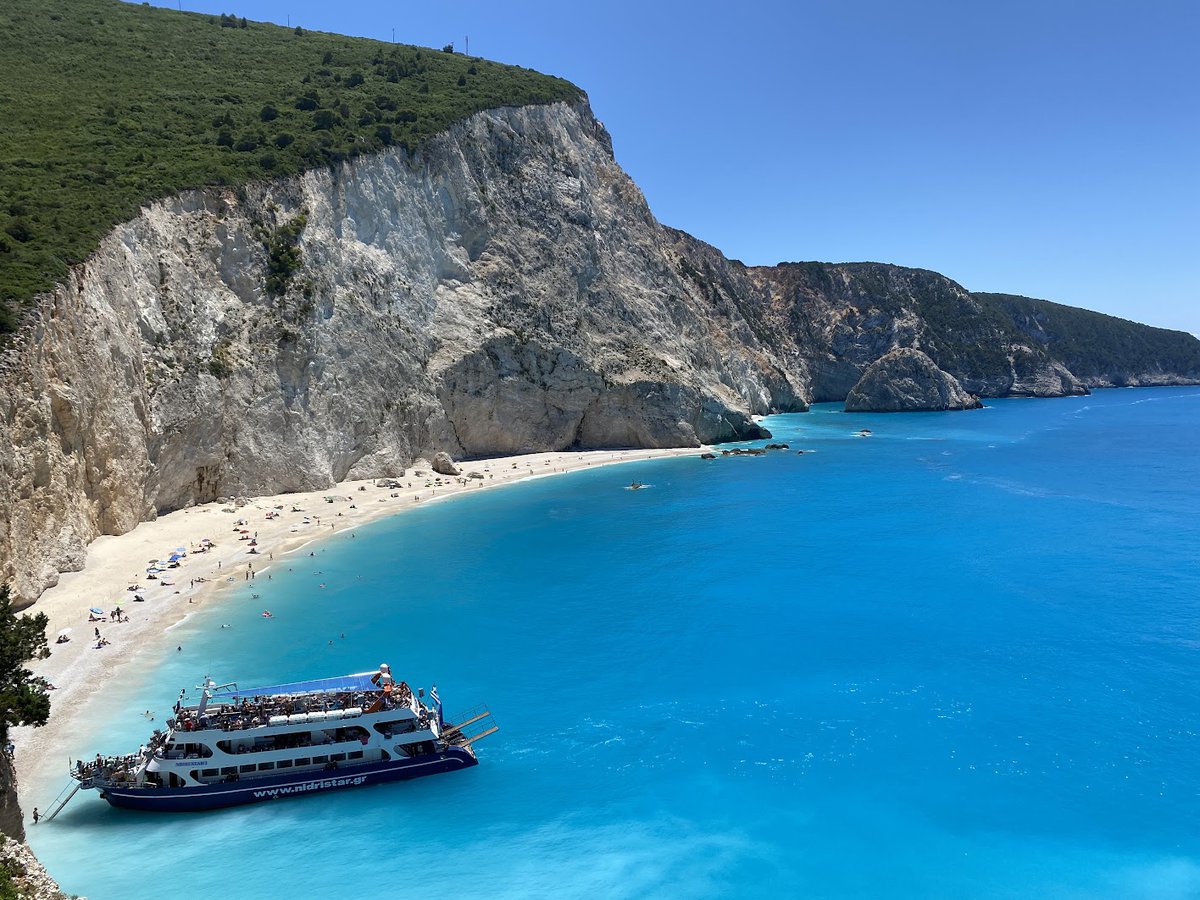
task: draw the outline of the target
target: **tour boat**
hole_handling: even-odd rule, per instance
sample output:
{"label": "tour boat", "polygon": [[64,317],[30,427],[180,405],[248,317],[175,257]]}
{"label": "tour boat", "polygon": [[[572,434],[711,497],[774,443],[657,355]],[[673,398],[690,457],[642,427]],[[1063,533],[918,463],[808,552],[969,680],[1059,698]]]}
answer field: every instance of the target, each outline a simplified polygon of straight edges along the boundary
{"label": "tour boat", "polygon": [[218,685],[206,676],[197,705],[185,705],[183,691],[165,731],[156,730],[148,743],[133,754],[76,762],[71,773],[79,788],[96,789],[112,806],[150,811],[187,811],[206,810],[315,792],[419,777],[478,765],[473,743],[498,729],[487,710],[480,708],[463,715],[459,724],[446,723],[436,688],[414,694],[405,682],[395,682],[386,663],[377,671],[325,679],[244,689],[233,683]]}

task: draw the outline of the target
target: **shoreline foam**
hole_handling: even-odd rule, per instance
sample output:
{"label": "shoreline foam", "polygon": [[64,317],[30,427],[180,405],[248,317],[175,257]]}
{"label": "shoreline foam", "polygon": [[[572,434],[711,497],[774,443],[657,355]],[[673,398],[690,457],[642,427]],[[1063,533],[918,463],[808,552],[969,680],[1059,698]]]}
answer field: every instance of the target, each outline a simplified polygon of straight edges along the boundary
{"label": "shoreline foam", "polygon": [[[275,554],[288,555],[321,540],[419,506],[523,481],[620,463],[692,455],[708,448],[645,450],[550,452],[498,457],[460,463],[461,478],[436,475],[428,464],[415,465],[392,479],[405,485],[400,488],[375,487],[376,479],[346,481],[320,490],[246,498],[244,505],[215,502],[168,513],[118,536],[100,536],[89,545],[83,570],[63,574],[26,612],[47,614],[50,658],[31,662],[29,669],[53,684],[50,719],[45,726],[12,728],[11,733],[22,771],[18,794],[23,810],[45,805],[46,797],[36,798],[32,793],[50,782],[47,760],[63,760],[77,748],[64,748],[64,741],[89,700],[130,664],[138,653],[170,641],[168,634],[206,603],[221,602],[231,585],[244,581],[250,564],[258,574],[269,570]],[[172,585],[145,578],[150,559],[166,559],[177,546],[189,549],[179,568],[166,570]],[[119,605],[129,619],[121,623],[88,621],[91,606],[109,612]],[[240,518],[257,541],[257,554],[249,554],[249,542],[230,535]],[[215,544],[207,553],[191,552],[204,537]],[[139,584],[146,602],[135,602],[131,584]],[[112,643],[97,649],[93,629]],[[62,631],[69,630],[69,643],[54,643]],[[279,506],[279,517],[268,521],[266,513]],[[483,474],[483,479],[466,478],[471,471]],[[440,478],[442,485],[424,486]]]}

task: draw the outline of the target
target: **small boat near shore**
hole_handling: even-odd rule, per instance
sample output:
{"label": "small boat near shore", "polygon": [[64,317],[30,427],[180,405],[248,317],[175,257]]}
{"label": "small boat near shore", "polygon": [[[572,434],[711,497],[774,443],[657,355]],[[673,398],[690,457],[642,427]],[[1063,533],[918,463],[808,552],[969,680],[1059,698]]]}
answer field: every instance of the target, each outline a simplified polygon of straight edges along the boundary
{"label": "small boat near shore", "polygon": [[436,687],[415,694],[404,681],[395,682],[386,663],[377,671],[310,681],[242,689],[235,683],[218,685],[206,676],[196,705],[185,705],[183,692],[165,731],[158,729],[137,753],[76,762],[70,774],[77,783],[67,799],[80,788],[96,789],[112,806],[151,811],[199,811],[303,794],[419,777],[478,765],[473,743],[499,729],[487,709],[479,708],[463,715],[457,725],[445,721]]}

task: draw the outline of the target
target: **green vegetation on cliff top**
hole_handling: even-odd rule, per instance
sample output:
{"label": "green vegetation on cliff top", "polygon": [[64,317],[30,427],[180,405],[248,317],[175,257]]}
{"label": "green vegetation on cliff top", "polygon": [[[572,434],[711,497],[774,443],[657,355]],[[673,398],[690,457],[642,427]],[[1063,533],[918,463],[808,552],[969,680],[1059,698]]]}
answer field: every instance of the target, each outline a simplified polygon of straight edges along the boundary
{"label": "green vegetation on cliff top", "polygon": [[0,91],[0,332],[12,330],[22,303],[64,279],[69,265],[84,261],[111,227],[136,215],[147,202],[191,188],[240,184],[299,172],[391,146],[411,149],[460,120],[482,109],[577,100],[582,92],[566,81],[523,69],[447,52],[251,22],[231,15],[209,16],[108,0],[80,0],[52,4],[39,0],[8,0],[0,6],[0,71],[6,72]]}
{"label": "green vegetation on cliff top", "polygon": [[1061,362],[1075,375],[1084,379],[1105,379],[1124,372],[1147,374],[1163,373],[1200,378],[1200,342],[1189,333],[1148,326],[1104,314],[1037,299],[998,293],[975,293],[974,297],[986,301],[1002,311],[1022,334],[1043,345],[1051,357]]}

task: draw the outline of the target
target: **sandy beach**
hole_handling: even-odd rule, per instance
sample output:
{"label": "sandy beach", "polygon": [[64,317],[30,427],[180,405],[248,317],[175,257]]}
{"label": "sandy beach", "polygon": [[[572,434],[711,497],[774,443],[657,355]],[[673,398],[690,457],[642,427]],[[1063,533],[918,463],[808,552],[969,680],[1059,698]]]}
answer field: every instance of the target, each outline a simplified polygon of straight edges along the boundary
{"label": "sandy beach", "polygon": [[[393,479],[400,487],[378,487],[375,480],[349,481],[316,491],[239,499],[235,502],[206,504],[166,514],[123,535],[98,537],[89,547],[84,569],[62,575],[59,584],[45,592],[29,611],[47,614],[50,658],[33,662],[30,669],[53,685],[51,717],[45,727],[12,729],[21,778],[20,797],[24,810],[47,805],[45,779],[59,783],[63,760],[82,749],[69,743],[73,717],[142,651],[163,652],[172,639],[164,632],[203,605],[221,602],[224,588],[270,571],[285,555],[315,541],[412,508],[524,480],[631,461],[700,454],[705,448],[537,453],[460,463],[461,477],[438,475],[423,460]],[[146,574],[152,560],[166,561],[180,547],[187,555],[152,579]],[[110,614],[119,606],[126,620],[114,622]],[[206,538],[214,543],[206,552],[196,552]],[[97,631],[108,643],[98,648]],[[54,772],[42,770],[53,759]],[[93,622],[92,608],[103,611]],[[55,643],[61,633],[70,640]]]}

